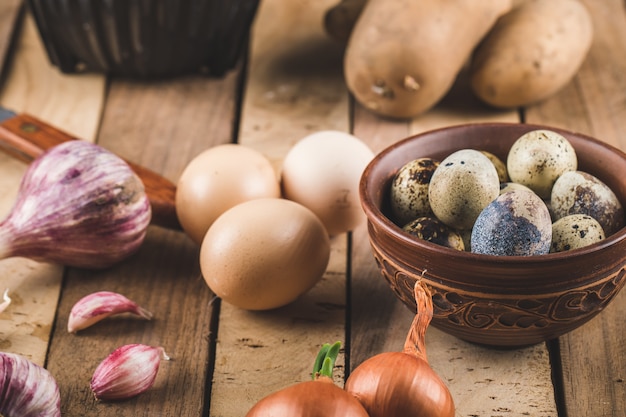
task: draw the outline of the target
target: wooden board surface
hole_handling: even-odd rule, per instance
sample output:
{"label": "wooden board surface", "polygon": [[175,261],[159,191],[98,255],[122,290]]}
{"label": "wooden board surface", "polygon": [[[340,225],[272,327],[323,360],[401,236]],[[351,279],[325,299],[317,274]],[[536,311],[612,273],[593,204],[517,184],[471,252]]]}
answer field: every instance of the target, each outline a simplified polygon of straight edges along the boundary
{"label": "wooden board surface", "polygon": [[[529,123],[540,123],[563,127],[590,135],[626,151],[626,4],[619,0],[596,1],[584,0],[585,4],[592,14],[595,34],[592,48],[586,61],[573,82],[557,95],[544,103],[527,110],[526,118]],[[626,416],[626,333],[623,328],[623,318],[626,313],[626,293],[622,291],[601,314],[583,326],[560,339],[558,349],[561,360],[564,411],[568,417],[603,416]]]}
{"label": "wooden board surface", "polygon": [[[294,304],[271,312],[253,313],[216,301],[199,274],[198,248],[183,233],[152,227],[139,253],[111,269],[97,272],[63,268],[17,258],[0,262],[0,290],[9,286],[15,302],[0,317],[0,350],[21,353],[48,368],[60,382],[63,416],[241,416],[262,396],[307,377],[319,344],[340,339],[345,342],[335,380],[340,386],[350,370],[375,353],[401,349],[413,313],[396,300],[381,277],[371,254],[364,225],[351,233],[333,238],[331,261],[321,284]],[[282,157],[297,140],[317,130],[334,129],[353,133],[376,151],[404,137],[437,127],[474,121],[522,121],[543,123],[588,133],[625,150],[626,96],[626,16],[622,0],[584,1],[594,17],[596,36],[590,55],[577,78],[554,98],[521,112],[492,110],[480,104],[469,92],[464,76],[436,108],[410,121],[392,121],[379,118],[351,101],[342,79],[342,49],[323,34],[320,18],[334,0],[263,0],[253,29],[249,62],[217,80],[195,75],[153,82],[103,77],[97,74],[65,75],[49,65],[30,15],[19,17],[19,0],[9,0],[0,4],[0,59],[6,59],[0,86],[0,105],[31,113],[74,135],[100,144],[175,181],[186,164],[199,152],[218,143],[236,141],[264,152],[279,172]],[[431,327],[427,332],[427,347],[431,365],[448,383],[458,408],[457,415],[489,417],[510,416],[621,416],[625,414],[625,342],[621,324],[626,296],[622,293],[608,309],[588,324],[553,343],[512,350],[489,349],[464,342]],[[162,363],[155,386],[141,397],[120,403],[97,404],[87,387],[94,368],[115,346],[137,342],[163,346],[173,361]],[[65,331],[70,308],[79,297],[102,288],[122,292],[156,314],[151,322],[125,318],[113,319],[75,336]],[[8,213],[26,166],[0,154],[0,214]]]}
{"label": "wooden board surface", "polygon": [[[20,26],[15,23],[16,34],[5,32],[4,36],[15,38],[14,53],[5,63],[4,81],[0,90],[0,105],[16,112],[28,112],[87,140],[93,141],[98,127],[104,95],[104,77],[92,75],[76,77],[65,76],[50,66],[38,36],[34,21],[26,14]],[[21,258],[11,258],[0,263],[1,288],[8,288],[13,301],[11,309],[0,316],[0,348],[20,352],[38,364],[44,365],[61,285],[63,268],[56,265],[42,264]],[[0,209],[3,218],[11,210],[16,197],[20,180],[26,169],[25,164],[11,160],[4,154],[0,154],[0,164],[2,168],[2,187]],[[4,3],[0,8],[5,17],[11,15],[17,11],[8,7],[11,3],[17,8],[17,2]],[[2,26],[3,31],[11,26]]]}

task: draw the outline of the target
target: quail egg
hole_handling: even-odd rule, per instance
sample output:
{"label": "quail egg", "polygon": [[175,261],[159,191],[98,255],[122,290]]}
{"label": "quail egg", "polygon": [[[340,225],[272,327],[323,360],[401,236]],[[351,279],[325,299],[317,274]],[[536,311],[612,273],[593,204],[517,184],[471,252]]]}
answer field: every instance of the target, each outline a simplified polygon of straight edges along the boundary
{"label": "quail egg", "polygon": [[502,182],[500,185],[500,194],[517,189],[523,189],[528,191],[532,191],[531,189],[524,185],[518,183],[510,182]]}
{"label": "quail egg", "polygon": [[588,173],[580,171],[572,171],[562,174],[555,183],[551,193],[550,204],[556,220],[570,214],[586,214],[594,218],[599,222],[607,237],[624,227],[624,210],[619,200],[610,188],[596,177]]}
{"label": "quail egg", "polygon": [[571,250],[587,246],[605,239],[605,234],[599,222],[592,217],[584,214],[573,214],[561,218],[553,223],[552,241],[550,252],[559,252]]}
{"label": "quail egg", "polygon": [[500,195],[480,213],[473,227],[471,237],[471,251],[480,254],[514,256],[525,256],[545,254],[549,252],[552,238],[552,223],[548,209],[542,199],[533,192],[519,189],[507,192]]}
{"label": "quail egg", "polygon": [[429,158],[418,158],[407,163],[401,168],[395,176],[391,188],[391,208],[394,219],[397,224],[401,225],[405,224],[414,219],[432,214],[428,197],[428,189],[431,178],[435,170],[439,164],[439,161]]}
{"label": "quail egg", "polygon": [[480,212],[499,195],[500,183],[496,169],[492,162],[480,151],[469,149],[462,149],[447,156],[438,166],[431,179],[428,193],[430,205],[433,212],[438,219],[454,229],[462,230],[471,229]]}
{"label": "quail egg", "polygon": [[553,184],[562,173],[577,170],[577,158],[574,148],[566,138],[555,132],[548,130],[534,130],[523,135],[513,143],[507,157],[507,171],[512,182],[520,183],[529,187],[542,198],[549,198]]}
{"label": "quail egg", "polygon": [[462,251],[465,250],[464,242],[460,234],[435,218],[426,216],[415,219],[403,227],[403,230],[420,239],[428,241],[443,246]]}
{"label": "quail egg", "polygon": [[481,153],[483,153],[494,165],[498,174],[499,179],[501,183],[508,182],[509,178],[506,165],[500,158],[491,152],[482,150]]}

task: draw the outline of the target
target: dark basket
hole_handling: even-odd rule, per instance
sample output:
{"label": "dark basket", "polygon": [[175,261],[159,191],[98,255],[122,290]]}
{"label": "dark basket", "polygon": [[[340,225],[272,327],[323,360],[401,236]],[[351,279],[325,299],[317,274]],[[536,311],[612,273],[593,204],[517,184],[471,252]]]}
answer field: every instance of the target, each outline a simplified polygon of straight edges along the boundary
{"label": "dark basket", "polygon": [[186,73],[202,73],[219,77],[236,66],[248,39],[249,32],[260,0],[27,0],[37,25],[51,63],[66,73],[95,72],[134,77],[158,77],[178,75]]}

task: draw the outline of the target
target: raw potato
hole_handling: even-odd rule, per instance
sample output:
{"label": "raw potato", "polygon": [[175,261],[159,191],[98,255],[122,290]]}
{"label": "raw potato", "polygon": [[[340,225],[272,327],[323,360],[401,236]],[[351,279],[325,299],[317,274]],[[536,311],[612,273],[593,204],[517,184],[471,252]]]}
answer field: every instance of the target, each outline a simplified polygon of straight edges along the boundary
{"label": "raw potato", "polygon": [[419,115],[433,106],[447,93],[472,51],[491,28],[499,17],[511,9],[511,0],[451,0],[447,1],[431,0],[369,0],[355,26],[347,46],[344,62],[344,75],[349,89],[360,103],[375,113],[395,118],[409,118]]}
{"label": "raw potato", "polygon": [[324,29],[329,36],[337,41],[344,43],[347,43],[353,29],[353,28],[368,0],[341,0],[339,3],[327,10],[324,16]]}
{"label": "raw potato", "polygon": [[485,102],[495,107],[508,108],[530,105],[550,97],[566,85],[575,75],[585,59],[592,43],[593,31],[591,18],[586,8],[578,0],[528,0],[500,19],[490,33],[476,50],[472,60],[470,71],[470,80],[471,86],[476,95]]}

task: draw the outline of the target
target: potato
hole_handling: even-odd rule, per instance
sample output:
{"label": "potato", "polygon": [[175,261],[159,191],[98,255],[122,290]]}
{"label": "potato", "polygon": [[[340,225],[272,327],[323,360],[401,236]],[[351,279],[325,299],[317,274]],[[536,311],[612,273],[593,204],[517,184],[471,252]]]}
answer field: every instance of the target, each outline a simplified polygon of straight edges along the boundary
{"label": "potato", "polygon": [[344,74],[348,88],[360,103],[375,113],[394,118],[408,118],[416,116],[434,106],[448,91],[473,50],[495,23],[498,17],[510,10],[512,0],[420,0],[369,0],[357,21],[347,45],[344,60]]}
{"label": "potato", "polygon": [[324,15],[323,25],[326,32],[330,37],[339,42],[343,43],[347,43],[353,28],[357,21],[367,1],[368,0],[340,0],[340,2],[328,9]]}
{"label": "potato", "polygon": [[470,82],[472,90],[482,100],[492,106],[502,108],[511,108],[533,104],[549,97],[565,86],[575,75],[582,64],[592,43],[593,31],[591,18],[586,8],[578,0],[527,0],[509,13],[502,17],[480,45],[476,48],[470,68]]}

